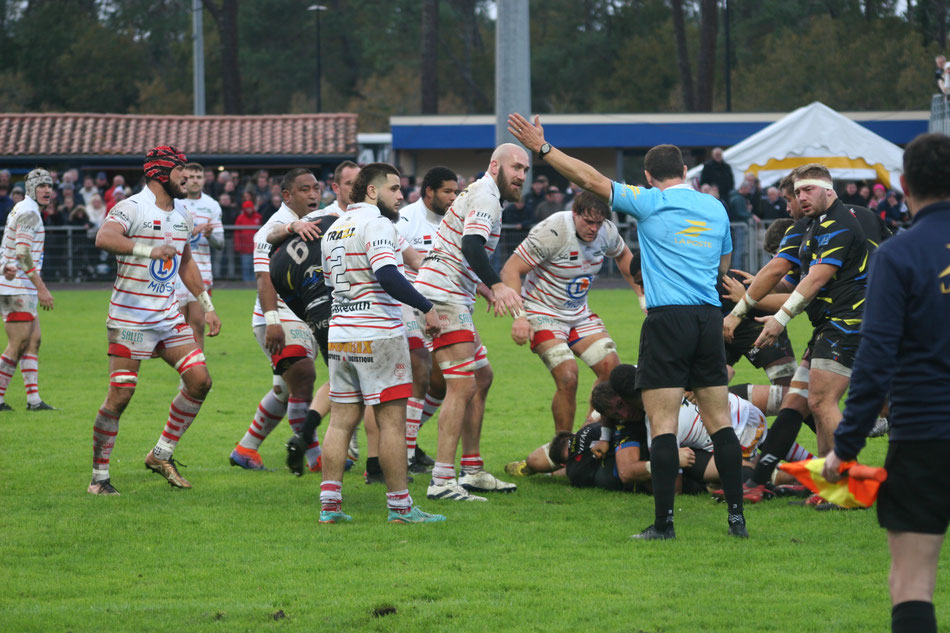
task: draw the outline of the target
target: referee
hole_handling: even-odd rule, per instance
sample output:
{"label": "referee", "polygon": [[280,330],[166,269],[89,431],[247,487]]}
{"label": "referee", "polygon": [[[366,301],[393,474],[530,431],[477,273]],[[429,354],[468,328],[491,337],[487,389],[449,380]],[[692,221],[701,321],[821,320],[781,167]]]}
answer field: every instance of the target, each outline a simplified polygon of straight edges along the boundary
{"label": "referee", "polygon": [[950,312],[950,136],[926,133],[912,141],[905,150],[901,182],[913,220],[911,228],[882,244],[875,255],[868,284],[860,344],[855,359],[846,409],[834,436],[834,449],[827,454],[823,477],[837,481],[840,462],[856,458],[889,392],[892,429],[885,465],[889,479],[881,486],[877,508],[879,524],[886,529],[892,560],[889,580],[892,605],[892,632],[937,632],[933,596],[941,547],[950,519],[950,330],[945,323]]}
{"label": "referee", "polygon": [[650,463],[655,503],[655,522],[633,538],[648,540],[674,539],[673,508],[679,464],[676,432],[684,388],[694,391],[704,424],[713,442],[715,460],[727,502],[729,535],[748,537],[742,505],[741,447],[729,420],[726,366],[717,278],[728,271],[732,248],[728,217],[720,202],[685,185],[686,168],[679,149],[671,145],[654,146],[645,157],[645,174],[650,190],[613,182],[589,165],[565,154],[548,144],[537,116],[532,124],[516,112],[508,117],[508,130],[529,149],[571,181],[609,202],[615,211],[631,215],[637,220],[648,315],[642,327],[636,381],[653,434]]}

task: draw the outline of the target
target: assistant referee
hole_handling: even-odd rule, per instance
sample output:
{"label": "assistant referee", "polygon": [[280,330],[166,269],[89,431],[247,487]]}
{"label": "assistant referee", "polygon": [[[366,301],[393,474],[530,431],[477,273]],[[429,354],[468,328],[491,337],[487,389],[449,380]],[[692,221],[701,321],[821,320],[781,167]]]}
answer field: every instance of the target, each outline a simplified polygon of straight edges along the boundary
{"label": "assistant referee", "polygon": [[837,481],[840,463],[857,457],[888,393],[892,426],[885,466],[889,476],[879,491],[877,510],[879,524],[886,529],[892,560],[889,583],[892,603],[892,632],[936,633],[937,629],[933,600],[940,549],[950,520],[950,330],[945,323],[950,312],[950,136],[926,133],[912,141],[905,150],[901,182],[913,220],[911,227],[880,246],[871,265],[860,344],[855,358],[846,408],[835,434],[834,449],[826,456],[824,478]]}
{"label": "assistant referee", "polygon": [[633,538],[648,540],[674,539],[673,508],[679,464],[676,434],[679,410],[685,388],[694,391],[704,425],[713,441],[715,461],[727,500],[729,535],[748,537],[742,505],[741,447],[729,420],[726,365],[719,297],[715,289],[718,277],[728,272],[732,248],[728,217],[722,204],[711,196],[696,191],[685,184],[686,168],[679,149],[671,145],[654,146],[645,157],[645,175],[650,189],[614,183],[591,166],[569,156],[547,144],[538,116],[531,124],[517,112],[508,117],[508,130],[523,144],[569,180],[609,202],[614,211],[630,215],[637,220],[648,314],[641,331],[636,388],[640,389],[653,436],[650,463],[655,503],[655,522]]}

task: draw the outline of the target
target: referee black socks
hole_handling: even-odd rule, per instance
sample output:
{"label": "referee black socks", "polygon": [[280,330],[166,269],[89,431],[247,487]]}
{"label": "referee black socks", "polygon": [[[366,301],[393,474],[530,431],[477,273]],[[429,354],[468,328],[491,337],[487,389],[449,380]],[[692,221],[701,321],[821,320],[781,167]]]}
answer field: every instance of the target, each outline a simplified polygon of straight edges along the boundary
{"label": "referee black socks", "polygon": [[932,602],[914,601],[907,601],[892,606],[892,633],[937,633],[937,627],[934,606]]}
{"label": "referee black socks", "polygon": [[655,525],[658,530],[664,530],[673,525],[673,513],[675,494],[675,484],[679,469],[679,460],[678,445],[676,435],[669,433],[654,436],[650,449],[652,481],[655,506]]}
{"label": "referee black socks", "polygon": [[713,454],[726,500],[730,517],[743,514],[742,468],[741,464],[742,456],[740,444],[733,428],[729,426],[721,429],[711,435],[713,446]]}

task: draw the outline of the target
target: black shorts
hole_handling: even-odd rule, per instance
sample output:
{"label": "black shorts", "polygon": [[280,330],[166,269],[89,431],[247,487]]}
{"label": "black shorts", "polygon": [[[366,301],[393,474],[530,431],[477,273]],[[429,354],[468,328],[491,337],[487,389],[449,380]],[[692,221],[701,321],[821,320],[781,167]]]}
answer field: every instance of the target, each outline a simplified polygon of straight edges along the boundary
{"label": "black shorts", "polygon": [[888,475],[887,480],[882,484],[877,501],[878,524],[889,530],[933,534],[944,534],[950,522],[950,440],[934,440],[930,441],[890,441],[885,465]]}
{"label": "black shorts", "polygon": [[816,326],[808,346],[810,353],[809,359],[811,368],[830,371],[850,376],[850,371],[853,366],[855,357],[860,341],[860,334],[856,332],[845,332],[831,322],[827,321]]}
{"label": "black shorts", "polygon": [[722,328],[723,317],[719,308],[712,306],[662,306],[650,309],[641,330],[636,387],[641,389],[678,388],[692,389],[717,386],[724,386],[728,384]]}
{"label": "black shorts", "polygon": [[328,343],[329,321],[331,314],[331,302],[321,304],[307,313],[306,323],[310,328],[313,334],[325,364],[328,364]]}
{"label": "black shorts", "polygon": [[763,369],[780,360],[787,357],[794,358],[794,350],[786,330],[782,332],[773,344],[763,348],[754,347],[755,342],[763,328],[763,324],[751,319],[744,319],[735,330],[733,341],[725,343],[727,365],[734,366],[744,355],[753,366],[759,369]]}

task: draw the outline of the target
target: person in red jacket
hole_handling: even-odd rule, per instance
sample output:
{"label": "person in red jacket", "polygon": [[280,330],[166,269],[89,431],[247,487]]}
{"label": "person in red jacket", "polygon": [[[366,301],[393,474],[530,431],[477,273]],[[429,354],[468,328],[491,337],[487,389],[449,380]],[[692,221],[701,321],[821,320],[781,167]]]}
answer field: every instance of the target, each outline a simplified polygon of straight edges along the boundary
{"label": "person in red jacket", "polygon": [[[234,250],[239,256],[243,281],[254,281],[253,264],[253,258],[254,244],[253,239],[256,229],[235,229],[234,238]],[[242,206],[242,211],[234,221],[235,225],[253,227],[259,227],[262,223],[262,217],[256,210],[252,201],[245,201]]]}

